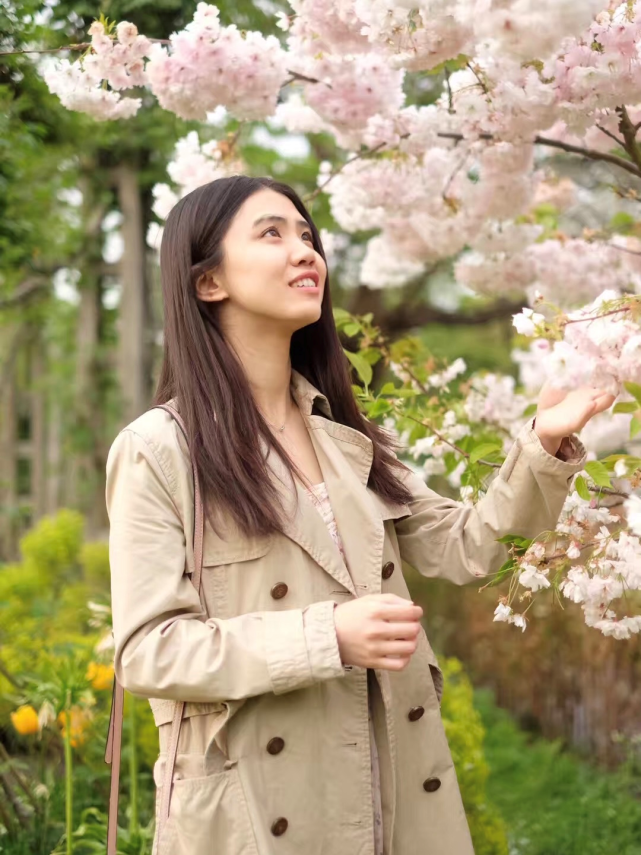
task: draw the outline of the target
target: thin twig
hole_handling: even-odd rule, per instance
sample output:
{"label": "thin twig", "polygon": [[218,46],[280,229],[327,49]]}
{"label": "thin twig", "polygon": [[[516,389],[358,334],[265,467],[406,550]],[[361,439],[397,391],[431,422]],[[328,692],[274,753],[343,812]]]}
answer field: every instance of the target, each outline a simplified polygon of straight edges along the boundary
{"label": "thin twig", "polygon": [[641,251],[633,250],[626,247],[610,243],[607,243],[607,246],[615,249],[632,255],[641,256]]}
{"label": "thin twig", "polygon": [[0,662],[0,674],[10,683],[16,688],[21,689],[23,684],[16,678],[10,674],[2,662]]}
{"label": "thin twig", "polygon": [[24,807],[21,804],[16,795],[8,784],[4,774],[0,771],[0,788],[4,791],[7,802],[11,803],[11,806],[18,821],[22,828],[26,830],[29,826]]}
{"label": "thin twig", "polygon": [[[404,414],[402,415],[422,425],[432,432],[440,441],[449,446],[467,459],[469,459],[471,455],[454,443],[445,438],[441,433],[430,424],[426,422],[408,415]],[[423,394],[429,395],[429,391],[410,369],[403,365],[403,369],[420,388]],[[478,462],[484,465],[499,469],[501,464],[495,463],[481,459]]]}
{"label": "thin twig", "polygon": [[617,496],[625,499],[629,498],[630,494],[621,492],[616,490],[612,488],[602,487],[591,483],[587,483],[587,489],[591,492],[601,493],[605,495]]}
{"label": "thin twig", "polygon": [[597,124],[596,127],[601,131],[608,136],[618,144],[621,148],[625,149],[625,141],[620,139],[614,134],[600,124]]}
{"label": "thin twig", "polygon": [[630,311],[630,306],[623,306],[623,307],[605,312],[599,315],[597,315],[579,318],[568,318],[561,321],[561,325],[563,326],[574,323],[594,321],[612,315]]}
{"label": "thin twig", "polygon": [[[92,47],[92,42],[79,43],[61,46],[56,48],[42,49],[25,49],[14,51],[10,51],[0,52],[0,56],[16,55],[21,54],[45,54],[56,53],[67,50],[72,51],[78,51],[85,50]],[[150,38],[149,42],[170,45],[172,42],[168,39],[162,39]]]}
{"label": "thin twig", "polygon": [[469,62],[465,66],[473,73],[482,89],[485,95],[489,94],[487,86],[485,82],[481,78],[476,68]]}
{"label": "thin twig", "polygon": [[[408,418],[425,427],[430,431],[442,442],[450,447],[464,457],[469,459],[471,455],[454,443],[448,440],[428,422],[418,419],[404,413],[403,414],[403,418]],[[476,462],[493,468],[500,469],[501,464],[495,463],[482,459],[481,459]]]}
{"label": "thin twig", "polygon": [[357,154],[353,157],[343,163],[329,175],[327,179],[322,183],[311,193],[304,197],[304,202],[308,203],[314,200],[319,194],[329,183],[334,178],[346,167],[356,160],[363,159],[371,156],[386,145],[387,145],[386,141],[383,141],[371,149],[367,149],[364,151]]}
{"label": "thin twig", "polygon": [[2,743],[0,741],[0,756],[5,762],[9,771],[13,776],[31,803],[36,813],[40,812],[40,806],[32,792],[26,780],[15,766],[13,760]]}

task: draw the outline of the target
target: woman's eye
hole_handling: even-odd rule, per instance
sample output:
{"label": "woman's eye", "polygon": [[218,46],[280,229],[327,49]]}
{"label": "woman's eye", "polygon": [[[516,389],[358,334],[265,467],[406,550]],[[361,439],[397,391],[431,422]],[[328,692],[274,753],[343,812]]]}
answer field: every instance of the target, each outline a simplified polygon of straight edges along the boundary
{"label": "woman's eye", "polygon": [[[280,236],[278,231],[276,227],[270,227],[270,228],[266,230],[263,234],[264,237],[266,235],[270,232],[274,232],[279,236]],[[303,233],[303,235],[307,235],[309,240],[313,243],[313,237],[310,232],[307,231]]]}

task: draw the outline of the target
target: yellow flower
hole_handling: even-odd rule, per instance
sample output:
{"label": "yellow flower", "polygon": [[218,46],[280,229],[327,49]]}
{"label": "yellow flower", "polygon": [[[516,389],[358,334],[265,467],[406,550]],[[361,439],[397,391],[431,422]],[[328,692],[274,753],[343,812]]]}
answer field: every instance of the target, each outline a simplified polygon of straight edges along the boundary
{"label": "yellow flower", "polygon": [[[93,716],[90,711],[77,706],[72,706],[70,712],[70,720],[71,724],[70,737],[71,746],[76,747],[84,742],[86,738],[85,727]],[[62,726],[62,737],[65,738],[66,734],[66,721],[67,717],[65,709],[59,713],[57,721]]]}
{"label": "yellow flower", "polygon": [[32,705],[22,705],[15,711],[10,714],[13,726],[20,735],[29,735],[39,732],[39,727],[38,714]]}
{"label": "yellow flower", "polygon": [[97,690],[105,690],[111,688],[114,673],[113,664],[105,665],[97,662],[90,662],[86,674],[86,679],[90,682],[92,687]]}

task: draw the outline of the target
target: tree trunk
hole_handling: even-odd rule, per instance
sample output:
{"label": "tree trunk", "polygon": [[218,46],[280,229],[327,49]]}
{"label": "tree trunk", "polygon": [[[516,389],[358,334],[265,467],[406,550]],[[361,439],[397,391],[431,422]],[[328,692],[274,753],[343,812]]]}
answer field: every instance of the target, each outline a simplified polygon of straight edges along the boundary
{"label": "tree trunk", "polygon": [[120,209],[123,215],[122,234],[124,247],[120,265],[122,289],[120,305],[119,348],[118,360],[119,372],[119,382],[122,398],[122,423],[129,423],[148,408],[150,389],[148,358],[149,349],[146,268],[146,249],[144,229],[144,216],[137,172],[131,165],[124,163],[114,171]]}
{"label": "tree trunk", "polygon": [[31,438],[32,448],[31,481],[32,516],[34,521],[40,519],[46,512],[46,447],[45,443],[46,429],[46,393],[43,383],[43,377],[45,369],[45,362],[43,356],[44,343],[39,336],[32,348],[30,363],[31,367],[30,386],[31,410]]}
{"label": "tree trunk", "polygon": [[77,318],[76,343],[75,401],[73,423],[67,427],[71,434],[73,453],[66,470],[71,474],[65,479],[63,491],[64,503],[83,512],[87,518],[87,532],[90,537],[104,526],[104,450],[105,418],[103,370],[99,357],[102,303],[103,234],[101,225],[106,212],[105,189],[93,175],[92,165],[88,163],[78,183],[83,195],[82,218],[85,228],[83,255],[78,265],[81,274],[78,287],[80,299]]}
{"label": "tree trunk", "polygon": [[14,353],[6,352],[2,362],[2,383],[0,387],[0,550],[0,561],[8,561],[15,556],[16,542],[16,533],[15,516],[17,512],[16,479],[16,441],[17,437],[16,390],[13,370]]}

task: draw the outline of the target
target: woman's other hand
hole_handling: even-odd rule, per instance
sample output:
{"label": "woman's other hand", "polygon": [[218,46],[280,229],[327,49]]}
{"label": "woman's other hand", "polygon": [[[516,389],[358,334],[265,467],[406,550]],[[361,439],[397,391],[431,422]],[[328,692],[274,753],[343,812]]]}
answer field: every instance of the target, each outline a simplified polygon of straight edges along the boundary
{"label": "woman's other hand", "polygon": [[342,663],[367,668],[376,668],[399,671],[404,669],[417,648],[420,629],[420,620],[423,614],[422,608],[397,595],[388,593],[363,596],[337,606],[334,613],[336,630]]}

